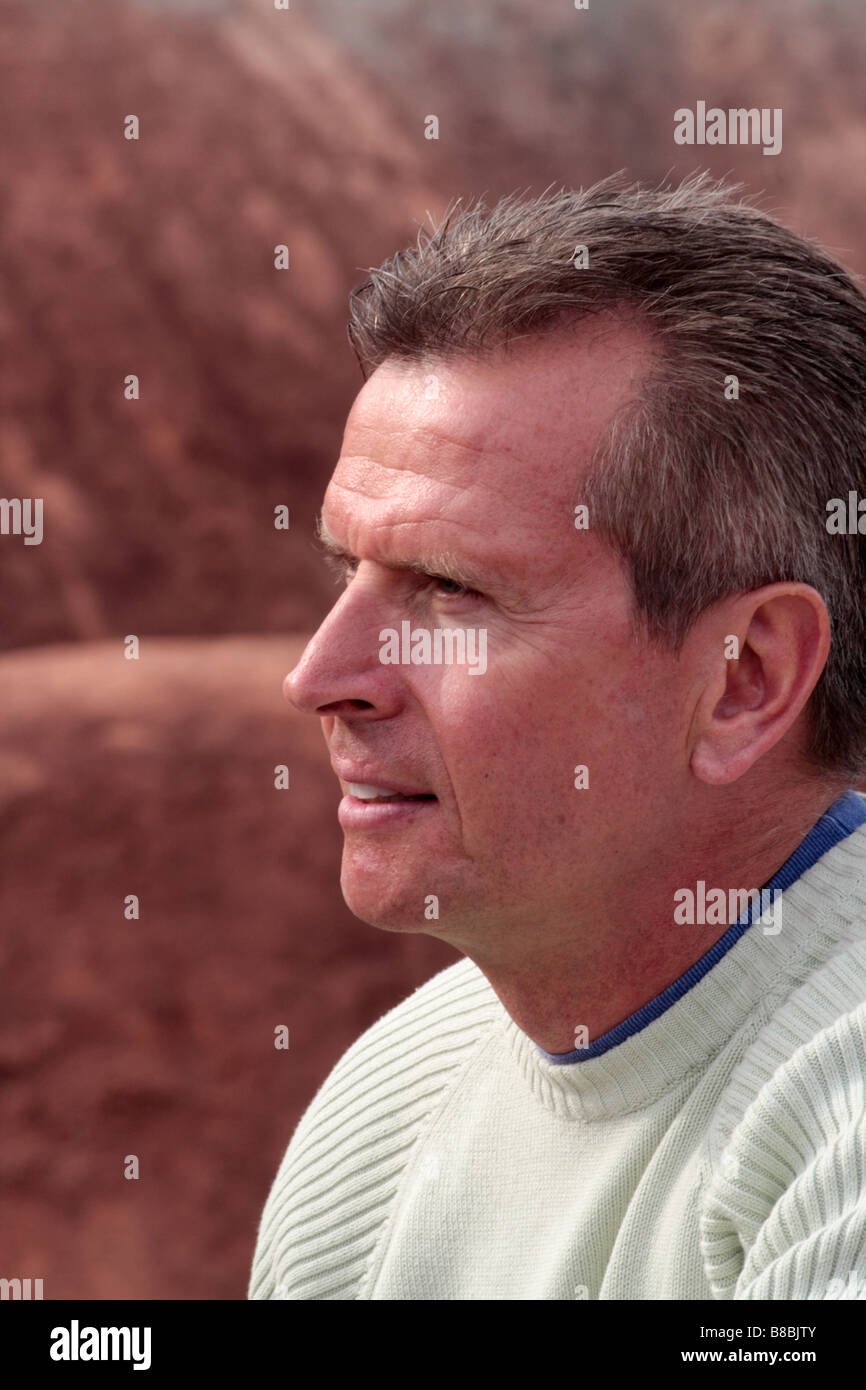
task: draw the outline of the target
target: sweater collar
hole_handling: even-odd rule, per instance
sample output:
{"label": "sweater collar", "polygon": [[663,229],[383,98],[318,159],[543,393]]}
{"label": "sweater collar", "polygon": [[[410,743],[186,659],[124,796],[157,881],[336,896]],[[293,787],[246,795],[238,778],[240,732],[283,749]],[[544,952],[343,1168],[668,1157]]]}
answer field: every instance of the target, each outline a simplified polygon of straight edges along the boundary
{"label": "sweater collar", "polygon": [[519,1068],[542,1104],[565,1117],[591,1120],[636,1110],[655,1102],[701,1068],[735,1035],[755,1010],[770,1011],[842,938],[862,931],[866,892],[858,883],[866,871],[866,801],[851,791],[830,808],[764,889],[764,894],[784,892],[782,929],[774,932],[772,922],[751,921],[751,908],[685,975],[604,1037],[617,1036],[611,1044],[588,1056],[586,1051],[551,1058],[520,1030],[503,1008],[503,1023]]}

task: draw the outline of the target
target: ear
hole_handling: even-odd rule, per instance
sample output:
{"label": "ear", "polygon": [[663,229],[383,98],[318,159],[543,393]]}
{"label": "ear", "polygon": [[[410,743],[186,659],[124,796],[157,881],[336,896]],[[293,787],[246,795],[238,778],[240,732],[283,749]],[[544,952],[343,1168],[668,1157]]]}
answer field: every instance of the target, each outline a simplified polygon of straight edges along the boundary
{"label": "ear", "polygon": [[699,689],[690,731],[691,746],[690,767],[699,779],[714,786],[734,782],[787,734],[803,709],[824,668],[830,648],[830,623],[825,603],[816,590],[802,583],[776,583],[723,601],[706,612],[691,631],[688,644],[704,677]]}

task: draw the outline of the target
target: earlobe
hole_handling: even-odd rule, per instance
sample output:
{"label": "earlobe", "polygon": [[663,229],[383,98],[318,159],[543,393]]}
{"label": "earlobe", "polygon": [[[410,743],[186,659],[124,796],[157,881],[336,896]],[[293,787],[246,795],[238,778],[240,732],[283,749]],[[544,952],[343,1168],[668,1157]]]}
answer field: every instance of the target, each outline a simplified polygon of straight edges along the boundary
{"label": "earlobe", "polygon": [[745,768],[732,768],[733,743],[738,729],[734,723],[744,712],[745,706],[741,684],[741,658],[714,663],[710,680],[702,692],[696,708],[692,726],[693,740],[690,762],[691,770],[699,780],[711,785],[723,785],[737,778]]}
{"label": "earlobe", "polygon": [[[722,607],[718,617],[727,623],[727,634],[722,641],[715,621],[706,638],[718,646],[718,657],[709,657],[712,674],[693,721],[695,736],[690,761],[690,768],[700,780],[717,786],[737,780],[768,751],[780,743],[800,717],[824,667],[829,649],[829,618],[822,598],[810,585],[780,583],[742,595]],[[727,655],[735,650],[740,654],[735,660]],[[731,635],[740,632],[738,640],[731,644]]]}
{"label": "earlobe", "polygon": [[693,748],[690,764],[691,770],[699,780],[709,785],[726,785],[735,781],[745,773],[756,759],[751,747],[751,740],[741,741],[739,746],[710,738],[701,738]]}
{"label": "earlobe", "polygon": [[726,690],[708,714],[706,724],[694,743],[690,764],[692,771],[698,779],[710,785],[724,785],[735,781],[747,771],[754,759],[751,749],[753,742],[753,711],[744,707],[740,697]]}

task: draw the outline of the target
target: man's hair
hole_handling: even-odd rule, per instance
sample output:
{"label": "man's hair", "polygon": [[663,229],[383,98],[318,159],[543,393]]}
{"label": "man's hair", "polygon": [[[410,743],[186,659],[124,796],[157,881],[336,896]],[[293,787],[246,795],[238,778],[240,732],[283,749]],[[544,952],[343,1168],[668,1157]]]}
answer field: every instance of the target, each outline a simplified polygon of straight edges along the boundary
{"label": "man's hair", "polygon": [[655,344],[654,364],[635,398],[617,413],[593,460],[578,500],[589,506],[589,522],[622,558],[633,591],[635,621],[648,637],[678,650],[696,618],[717,599],[783,580],[811,584],[826,602],[831,622],[831,653],[810,701],[806,757],[815,768],[857,780],[866,768],[866,559],[860,534],[829,534],[828,500],[866,492],[866,300],[849,272],[822,248],[786,229],[742,196],[742,186],[697,173],[674,188],[647,189],[614,176],[586,190],[549,190],[530,200],[513,193],[494,205],[453,203],[432,235],[420,230],[416,244],[386,260],[351,296],[348,332],[365,377],[386,359],[482,358],[519,338],[556,331],[594,315],[636,314]]}

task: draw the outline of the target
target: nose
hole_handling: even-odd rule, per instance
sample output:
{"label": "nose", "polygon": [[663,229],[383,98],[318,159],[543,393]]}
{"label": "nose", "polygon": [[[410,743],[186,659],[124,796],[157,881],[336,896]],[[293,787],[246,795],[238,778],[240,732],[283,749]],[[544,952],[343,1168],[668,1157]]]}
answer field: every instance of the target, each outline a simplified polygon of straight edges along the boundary
{"label": "nose", "polygon": [[283,692],[287,700],[303,713],[367,720],[393,717],[403,705],[404,689],[398,667],[380,662],[380,632],[385,626],[381,604],[371,595],[361,593],[355,585],[344,592],[306,646],[298,663],[284,678]]}

